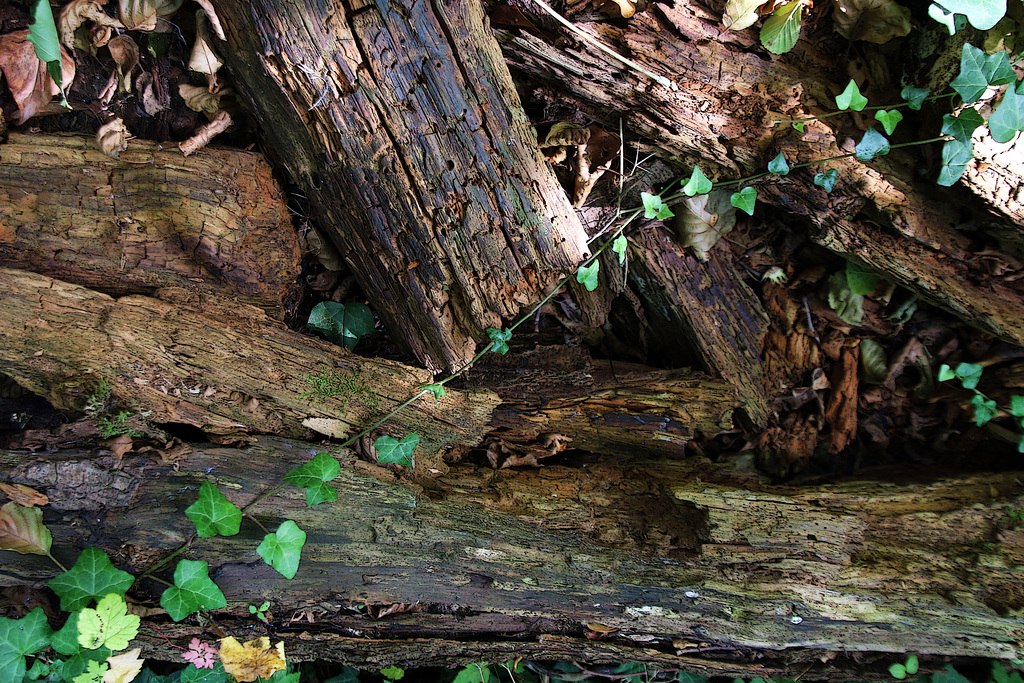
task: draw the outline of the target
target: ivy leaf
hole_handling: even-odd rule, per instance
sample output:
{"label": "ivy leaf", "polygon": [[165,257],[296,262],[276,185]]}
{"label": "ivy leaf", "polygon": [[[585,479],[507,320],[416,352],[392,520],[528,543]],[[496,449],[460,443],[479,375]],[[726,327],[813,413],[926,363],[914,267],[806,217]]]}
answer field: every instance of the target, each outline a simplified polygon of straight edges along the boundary
{"label": "ivy leaf", "polygon": [[779,152],[779,154],[770,161],[767,166],[769,172],[771,173],[785,176],[789,173],[790,169],[783,152]]}
{"label": "ivy leaf", "polygon": [[983,426],[996,416],[998,411],[996,402],[977,392],[972,399],[971,404],[974,409],[975,419],[976,425],[979,427]]}
{"label": "ivy leaf", "polygon": [[975,109],[965,109],[958,117],[951,114],[947,114],[943,116],[942,134],[950,135],[962,143],[967,143],[977,128],[985,123],[983,118]]}
{"label": "ivy leaf", "polygon": [[970,363],[959,363],[955,370],[956,376],[960,378],[963,388],[970,390],[976,389],[984,370],[982,365]]}
{"label": "ivy leaf", "polygon": [[127,605],[121,595],[112,592],[100,600],[95,609],[88,608],[81,610],[78,621],[78,633],[77,640],[82,647],[92,650],[102,647],[115,651],[126,649],[131,640],[138,634],[140,616],[127,614]]}
{"label": "ivy leaf", "polygon": [[194,522],[199,537],[209,537],[218,535],[227,536],[233,536],[239,532],[242,516],[241,511],[222,494],[217,487],[208,481],[204,481],[200,488],[198,500],[185,510],[185,514]]}
{"label": "ivy leaf", "polygon": [[397,464],[412,469],[414,451],[420,440],[419,434],[411,433],[399,440],[385,434],[374,441],[378,454],[378,462],[384,464]]}
{"label": "ivy leaf", "polygon": [[598,287],[598,275],[600,267],[600,261],[595,259],[589,266],[581,266],[578,270],[576,276],[577,282],[583,284],[587,291],[592,292]]}
{"label": "ivy leaf", "polygon": [[285,482],[298,486],[306,490],[306,504],[311,507],[322,502],[334,502],[337,498],[337,491],[326,483],[338,477],[340,470],[340,465],[337,460],[325,453],[318,453],[308,462],[289,471],[284,477]]}
{"label": "ivy leaf", "polygon": [[875,113],[875,119],[881,123],[887,135],[892,135],[898,123],[903,120],[903,116],[901,112],[897,110],[880,110]]}
{"label": "ivy leaf", "polygon": [[965,43],[962,48],[960,71],[956,78],[949,85],[959,94],[966,104],[976,101],[990,85],[999,85],[1013,82],[1016,77],[1005,53],[1001,51],[993,55],[987,55],[980,49],[975,47],[969,43]]}
{"label": "ivy leaf", "polygon": [[491,673],[487,662],[471,663],[466,666],[457,673],[455,678],[451,683],[489,683],[496,678]]}
{"label": "ivy leaf", "polygon": [[803,0],[795,0],[777,8],[763,24],[760,33],[760,39],[763,46],[770,52],[774,54],[782,54],[791,50],[795,45],[799,36],[802,14]]}
{"label": "ivy leaf", "polygon": [[956,375],[953,371],[948,364],[941,364],[939,370],[937,374],[937,380],[940,382],[947,381],[956,377]]}
{"label": "ivy leaf", "polygon": [[855,154],[856,158],[862,161],[869,161],[876,156],[882,156],[888,154],[890,150],[890,146],[888,140],[871,126],[865,133],[862,139],[855,147]]}
{"label": "ivy leaf", "polygon": [[805,123],[801,121],[791,123],[793,129],[797,130],[798,132],[803,133],[805,129]]}
{"label": "ivy leaf", "polygon": [[221,662],[217,660],[211,669],[200,669],[193,665],[190,665],[182,671],[179,681],[179,683],[223,683],[227,678],[227,674]]}
{"label": "ivy leaf", "polygon": [[490,350],[503,355],[507,354],[509,350],[508,342],[512,337],[512,330],[507,327],[504,331],[494,328],[489,328],[485,331],[492,342]]}
{"label": "ivy leaf", "polygon": [[936,183],[941,186],[951,186],[957,182],[966,170],[967,166],[973,158],[973,146],[970,140],[963,142],[954,139],[946,141],[943,146],[941,155],[942,159],[942,166]]}
{"label": "ivy leaf", "polygon": [[298,527],[294,521],[286,520],[281,524],[276,532],[266,534],[263,540],[257,548],[257,552],[264,561],[288,579],[292,579],[297,571],[303,546],[306,540],[306,533]]}
{"label": "ivy leaf", "polygon": [[846,266],[846,275],[848,286],[855,294],[864,295],[870,295],[876,288],[880,279],[877,274],[851,261],[847,261]]}
{"label": "ivy leaf", "polygon": [[343,304],[331,301],[317,303],[311,311],[307,323],[307,327],[324,335],[327,339],[340,346],[344,346],[349,349],[354,349],[360,338],[373,332],[375,328],[373,314],[369,307],[360,302],[351,302]]}
{"label": "ivy leaf", "polygon": [[443,384],[429,384],[422,387],[421,391],[428,391],[433,394],[436,399],[442,399],[446,394]]}
{"label": "ivy leaf", "polygon": [[48,555],[52,544],[52,535],[43,523],[41,509],[34,507],[25,507],[12,500],[0,507],[0,549],[7,550],[12,550],[21,554]]}
{"label": "ivy leaf", "polygon": [[208,564],[204,561],[179,560],[174,575],[174,584],[163,592],[160,603],[176,623],[196,611],[219,609],[227,605],[226,599],[220,589],[208,576]]}
{"label": "ivy leaf", "polygon": [[926,89],[907,86],[902,89],[900,96],[908,103],[909,108],[916,111],[921,109],[923,103],[928,96],[930,91]]}
{"label": "ivy leaf", "polygon": [[78,633],[78,622],[81,611],[76,611],[71,613],[68,619],[62,628],[55,632],[51,641],[51,647],[57,652],[66,656],[72,656],[81,652],[83,648],[79,643],[77,639]]}
{"label": "ivy leaf", "polygon": [[[1024,130],[1024,79],[1013,88],[1008,88],[998,108],[989,118],[988,125],[993,139],[1000,143],[1010,142],[1019,130]],[[1004,52],[999,53],[1005,56]]]}
{"label": "ivy leaf", "polygon": [[1010,414],[1015,417],[1024,417],[1024,396],[1018,395],[1010,395]]}
{"label": "ivy leaf", "polygon": [[829,287],[827,297],[829,305],[843,321],[851,325],[860,325],[863,320],[864,313],[863,308],[863,296],[853,292],[847,283],[845,271],[841,271],[832,275],[828,281]]}
{"label": "ivy leaf", "polygon": [[642,191],[641,196],[645,211],[645,218],[652,219],[656,218],[664,220],[675,215],[670,208],[665,205],[660,195],[654,195]]}
{"label": "ivy leaf", "polygon": [[743,211],[752,216],[755,208],[757,193],[754,187],[748,186],[730,196],[730,203],[735,207]]}
{"label": "ivy leaf", "polygon": [[95,547],[89,547],[82,552],[72,569],[54,578],[48,585],[61,599],[61,609],[72,613],[88,606],[90,601],[112,593],[116,593],[123,596],[135,581],[132,575],[113,566],[105,552]]}
{"label": "ivy leaf", "polygon": [[36,607],[22,619],[0,618],[0,680],[21,682],[26,672],[25,655],[32,655],[49,645],[53,633],[47,622],[45,614],[41,607]]}
{"label": "ivy leaf", "polygon": [[713,185],[711,181],[706,177],[700,168],[697,165],[693,170],[690,178],[683,186],[683,191],[686,195],[691,197],[700,194],[706,194],[712,189]]}
{"label": "ivy leaf", "polygon": [[975,28],[983,31],[992,28],[1006,13],[1006,0],[940,0],[934,3],[950,14],[962,14],[966,16],[969,23]]}
{"label": "ivy leaf", "polygon": [[617,255],[619,264],[622,265],[626,262],[626,253],[628,242],[626,237],[620,234],[612,243],[612,249]]}
{"label": "ivy leaf", "polygon": [[861,111],[868,105],[868,99],[861,94],[856,83],[851,79],[842,93],[836,97],[837,108],[842,111],[849,109],[855,111]]}
{"label": "ivy leaf", "polygon": [[835,187],[838,176],[838,169],[829,169],[822,173],[816,173],[813,180],[813,184],[824,189],[826,193],[830,193]]}

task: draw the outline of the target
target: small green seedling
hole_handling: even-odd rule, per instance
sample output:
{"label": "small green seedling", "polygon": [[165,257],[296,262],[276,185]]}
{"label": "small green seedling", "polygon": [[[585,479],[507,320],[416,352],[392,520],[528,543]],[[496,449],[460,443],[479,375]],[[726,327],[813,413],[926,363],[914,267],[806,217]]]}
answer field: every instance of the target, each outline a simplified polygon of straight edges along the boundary
{"label": "small green seedling", "polygon": [[264,601],[258,608],[252,604],[248,607],[250,614],[254,614],[260,621],[267,621],[266,613],[269,609],[270,605],[269,601]]}
{"label": "small green seedling", "polygon": [[904,664],[896,663],[892,664],[889,668],[890,674],[895,678],[900,680],[904,679],[909,675],[915,675],[919,669],[919,661],[916,655],[909,655]]}

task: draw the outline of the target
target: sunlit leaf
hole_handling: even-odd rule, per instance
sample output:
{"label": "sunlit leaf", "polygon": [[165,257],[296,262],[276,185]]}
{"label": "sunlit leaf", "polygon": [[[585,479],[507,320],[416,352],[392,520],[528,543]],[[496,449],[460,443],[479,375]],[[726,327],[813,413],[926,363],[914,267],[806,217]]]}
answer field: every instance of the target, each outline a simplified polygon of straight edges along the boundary
{"label": "sunlit leaf", "polygon": [[378,462],[384,464],[396,464],[412,469],[414,451],[420,440],[419,434],[411,433],[399,440],[387,435],[381,436],[373,442],[378,454]]}
{"label": "sunlit leaf", "polygon": [[761,43],[768,51],[774,54],[784,54],[794,47],[799,37],[802,14],[803,0],[795,0],[777,8],[767,20],[763,23],[760,34]]}
{"label": "sunlit leaf", "polygon": [[890,146],[888,140],[871,126],[865,133],[861,141],[855,147],[855,154],[856,158],[862,161],[869,161],[876,156],[882,156],[888,154],[890,150]]}
{"label": "sunlit leaf", "polygon": [[160,601],[161,605],[176,623],[198,610],[210,610],[224,608],[227,603],[223,594],[217,585],[208,577],[208,564],[203,561],[183,560],[179,561],[174,574],[174,585],[164,590]]}
{"label": "sunlit leaf", "polygon": [[286,482],[306,489],[306,501],[308,506],[313,506],[323,502],[332,502],[337,499],[337,491],[326,483],[337,477],[340,472],[340,464],[336,459],[325,453],[318,453],[310,461],[289,471],[283,478]]}
{"label": "sunlit leaf", "polygon": [[434,384],[429,384],[422,387],[422,391],[428,391],[433,394],[436,399],[440,399],[445,397],[446,393],[444,386],[439,383]]}
{"label": "sunlit leaf", "polygon": [[963,111],[958,115],[947,114],[943,116],[943,125],[941,130],[942,134],[950,135],[961,142],[966,143],[970,140],[973,133],[977,128],[985,123],[984,119],[976,110],[968,108]]}
{"label": "sunlit leaf", "polygon": [[699,167],[695,165],[690,178],[683,186],[683,191],[686,195],[691,197],[700,194],[705,194],[711,190],[713,186],[712,182],[708,179]]}
{"label": "sunlit leaf", "polygon": [[113,566],[105,552],[95,547],[88,547],[81,554],[72,569],[56,577],[49,582],[49,587],[61,598],[61,607],[63,611],[74,612],[88,606],[90,601],[114,593],[123,596],[133,583],[135,578],[130,573],[120,570]]}
{"label": "sunlit leaf", "polygon": [[813,184],[824,189],[829,194],[835,187],[838,176],[838,169],[829,169],[822,173],[816,173],[813,179]]}
{"label": "sunlit leaf", "polygon": [[652,219],[656,218],[664,220],[675,215],[670,208],[665,205],[660,195],[656,195],[644,192],[642,192],[641,197],[645,211],[645,218]]}
{"label": "sunlit leaf", "polygon": [[868,105],[868,99],[861,94],[855,81],[851,79],[842,93],[836,97],[836,103],[839,110],[846,110],[861,111]]}
{"label": "sunlit leaf", "polygon": [[969,23],[975,28],[981,30],[987,30],[993,27],[1006,13],[1006,0],[937,0],[936,5],[938,5],[948,13],[965,15]]}
{"label": "sunlit leaf", "polygon": [[110,668],[104,675],[103,683],[131,683],[141,672],[144,660],[139,658],[142,648],[136,648],[117,655],[111,656],[106,660]]}
{"label": "sunlit leaf", "polygon": [[292,579],[297,571],[300,560],[302,549],[306,540],[306,533],[291,520],[286,520],[281,524],[276,532],[266,534],[263,540],[257,548],[257,552],[267,564],[271,566],[286,578]]}
{"label": "sunlit leaf", "polygon": [[52,544],[52,537],[50,532],[43,523],[41,509],[34,507],[27,507],[11,500],[0,508],[0,549],[7,550],[12,550],[21,554],[48,555]]}
{"label": "sunlit leaf", "polygon": [[994,113],[989,117],[988,124],[992,137],[997,142],[1003,143],[1011,141],[1018,131],[1024,130],[1024,79],[1014,87],[1008,88],[1001,102]]}
{"label": "sunlit leaf", "polygon": [[779,152],[767,165],[768,171],[771,173],[781,175],[786,175],[789,173],[790,169],[783,152]]}
{"label": "sunlit leaf", "polygon": [[596,259],[590,264],[580,267],[577,272],[576,277],[577,282],[581,283],[590,292],[595,291],[598,285],[598,275],[600,268],[600,261]]}
{"label": "sunlit leaf", "polygon": [[226,536],[233,536],[239,532],[242,516],[241,511],[222,494],[217,487],[208,481],[204,481],[201,485],[198,500],[185,510],[185,514],[194,522],[199,537],[207,537],[219,535]]}
{"label": "sunlit leaf", "polygon": [[77,640],[82,647],[93,650],[102,647],[115,651],[123,650],[138,633],[140,622],[140,616],[127,614],[127,605],[123,597],[115,593],[111,593],[102,598],[95,608],[84,608],[79,615]]}
{"label": "sunlit leaf", "polygon": [[612,249],[617,255],[619,264],[621,265],[625,263],[626,257],[626,253],[628,242],[626,237],[620,234],[612,243]]}
{"label": "sunlit leaf", "polygon": [[945,142],[941,151],[942,164],[937,182],[941,186],[950,186],[956,183],[966,170],[967,166],[973,159],[973,146],[970,140],[963,142],[954,139]]}
{"label": "sunlit leaf", "polygon": [[724,27],[728,30],[738,31],[747,28],[755,23],[758,18],[758,9],[765,4],[767,0],[728,0],[723,18]]}
{"label": "sunlit leaf", "polygon": [[732,194],[730,200],[731,205],[745,212],[749,215],[753,215],[756,203],[757,193],[755,187],[747,186],[741,190]]}
{"label": "sunlit leaf", "polygon": [[275,646],[271,646],[269,638],[263,637],[240,644],[233,636],[220,640],[219,656],[225,671],[233,676],[241,683],[250,683],[260,678],[268,679],[277,671],[286,670],[286,661],[283,642],[278,642]]}

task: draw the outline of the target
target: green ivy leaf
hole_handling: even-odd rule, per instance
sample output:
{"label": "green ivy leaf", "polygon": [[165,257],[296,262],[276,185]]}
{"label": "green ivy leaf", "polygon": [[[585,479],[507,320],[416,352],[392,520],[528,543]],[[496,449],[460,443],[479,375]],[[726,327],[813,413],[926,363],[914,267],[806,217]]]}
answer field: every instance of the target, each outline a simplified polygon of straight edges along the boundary
{"label": "green ivy leaf", "polygon": [[174,584],[163,592],[160,603],[176,623],[196,611],[219,609],[225,607],[227,603],[223,594],[217,585],[208,577],[208,564],[204,561],[183,560],[179,561],[174,574]]}
{"label": "green ivy leaf", "polygon": [[691,197],[697,195],[706,194],[711,191],[713,184],[704,174],[697,165],[693,170],[690,178],[683,186],[683,191],[686,195]]}
{"label": "green ivy leaf", "polygon": [[507,327],[504,331],[494,328],[489,328],[485,330],[492,342],[490,350],[499,354],[504,355],[508,353],[509,347],[507,342],[511,340],[512,336],[512,330]]}
{"label": "green ivy leaf", "polygon": [[286,578],[291,579],[295,576],[299,563],[302,549],[306,540],[306,533],[298,527],[294,521],[286,520],[281,524],[276,532],[266,534],[263,540],[258,547],[257,552],[267,564],[271,566]]}
{"label": "green ivy leaf", "polygon": [[179,679],[179,683],[224,683],[228,680],[228,675],[224,669],[222,662],[216,661],[212,669],[199,669],[192,664],[182,671]]}
{"label": "green ivy leaf", "polygon": [[942,159],[942,166],[936,183],[941,186],[951,186],[957,182],[966,170],[967,166],[973,158],[973,146],[970,141],[964,142],[955,139],[946,141],[943,146],[941,155]]}
{"label": "green ivy leaf", "polygon": [[805,122],[794,122],[790,125],[796,130],[802,134],[805,130]]}
{"label": "green ivy leaf", "polygon": [[958,117],[951,114],[947,114],[943,116],[942,134],[950,135],[962,143],[967,143],[977,128],[985,123],[983,118],[975,109],[965,109]]}
{"label": "green ivy leaf", "polygon": [[745,212],[749,215],[753,215],[757,197],[757,193],[755,187],[747,186],[741,190],[732,194],[730,200],[731,205]]}
{"label": "green ivy leaf", "polygon": [[373,315],[369,307],[360,302],[351,302],[344,304],[331,301],[317,303],[311,311],[306,324],[310,329],[320,333],[333,343],[353,350],[361,337],[371,333],[375,330]]}
{"label": "green ivy leaf", "polygon": [[770,161],[767,166],[769,172],[771,173],[785,176],[789,173],[790,169],[783,152],[779,152],[779,154]]}
{"label": "green ivy leaf", "polygon": [[400,667],[393,665],[380,670],[380,674],[391,681],[397,681],[402,679],[405,675],[405,671]]}
{"label": "green ivy leaf", "polygon": [[457,673],[455,678],[451,683],[490,683],[495,678],[489,669],[489,665],[487,662],[471,663],[466,666]]}
{"label": "green ivy leaf", "polygon": [[990,85],[999,85],[1013,82],[1016,77],[1005,53],[1001,51],[992,55],[987,55],[980,49],[975,47],[969,43],[965,43],[962,48],[960,72],[950,85],[961,97],[966,104],[976,101]]}
{"label": "green ivy leaf", "polygon": [[844,90],[836,99],[837,106],[839,110],[844,111],[849,109],[855,111],[861,111],[868,105],[868,99],[861,94],[856,83],[851,79]]}
{"label": "green ivy leaf", "polygon": [[906,661],[905,666],[907,673],[911,675],[917,674],[919,669],[919,660],[917,656],[912,654],[913,655],[909,655]]}
{"label": "green ivy leaf", "polygon": [[311,507],[322,502],[334,502],[337,498],[337,491],[326,483],[338,477],[340,470],[340,465],[336,459],[325,453],[317,453],[310,461],[289,471],[284,477],[285,482],[298,486],[306,490],[306,504]]}
{"label": "green ivy leaf", "polygon": [[399,440],[387,435],[379,437],[374,443],[378,453],[378,462],[384,464],[396,464],[412,469],[414,451],[420,440],[419,434],[411,433]]}
{"label": "green ivy leaf", "polygon": [[966,16],[969,23],[975,28],[981,30],[987,30],[993,27],[1006,13],[1006,0],[939,0],[934,3],[950,14],[961,14]]}
{"label": "green ivy leaf", "polygon": [[92,599],[97,599],[110,593],[116,593],[123,596],[135,581],[132,575],[113,566],[106,554],[99,548],[89,547],[82,552],[72,569],[54,578],[48,585],[61,599],[61,610],[71,612],[75,612],[87,606]]}
{"label": "green ivy leaf", "polygon": [[901,98],[908,102],[909,108],[916,111],[921,109],[923,103],[928,96],[930,91],[926,89],[907,86],[901,90]]}
{"label": "green ivy leaf", "polygon": [[979,427],[983,426],[993,418],[994,418],[998,411],[996,402],[977,392],[972,399],[971,404],[974,408],[976,425]]}
{"label": "green ivy leaf", "polygon": [[0,680],[20,682],[26,673],[25,656],[35,654],[50,644],[53,633],[49,626],[44,612],[41,607],[36,607],[22,619],[0,618]]}
{"label": "green ivy leaf", "polygon": [[[1008,88],[1001,103],[993,114],[989,117],[988,124],[992,137],[996,142],[1003,143],[1008,142],[1013,139],[1017,132],[1024,129],[1024,79],[1013,88]],[[1005,57],[1004,52],[999,53]]]}
{"label": "green ivy leaf", "polygon": [[53,634],[51,646],[56,652],[66,656],[72,656],[82,651],[83,647],[79,643],[77,639],[78,633],[78,621],[81,611],[76,611],[71,613],[63,627]]}
{"label": "green ivy leaf", "polygon": [[78,642],[82,647],[92,650],[102,647],[115,651],[126,649],[131,641],[138,633],[141,617],[127,614],[127,605],[123,597],[115,593],[110,593],[100,600],[95,609],[89,608],[81,610],[78,621]]}
{"label": "green ivy leaf", "polygon": [[838,176],[838,169],[829,169],[822,173],[816,173],[813,180],[813,184],[824,189],[826,193],[830,193],[835,187]]}
{"label": "green ivy leaf", "polygon": [[1018,395],[1010,395],[1010,414],[1015,417],[1024,417],[1024,396]]}
{"label": "green ivy leaf", "polygon": [[652,219],[666,219],[675,215],[664,203],[660,195],[653,195],[642,191],[641,196],[645,211],[645,218]]}
{"label": "green ivy leaf", "polygon": [[865,133],[862,139],[855,147],[855,154],[856,158],[862,161],[869,161],[876,156],[882,156],[888,154],[890,150],[890,146],[888,140],[871,126]]}
{"label": "green ivy leaf", "polygon": [[852,261],[846,261],[846,277],[848,286],[855,294],[864,295],[870,295],[876,288],[880,278],[876,273],[857,264]]}
{"label": "green ivy leaf", "polygon": [[576,276],[577,282],[583,284],[587,291],[592,292],[598,287],[598,275],[600,267],[600,261],[595,259],[589,266],[581,266],[578,270]]}
{"label": "green ivy leaf", "polygon": [[185,514],[194,522],[199,537],[209,537],[218,535],[227,536],[233,536],[239,532],[242,516],[241,511],[222,494],[217,487],[208,481],[204,481],[200,488],[198,500],[185,510]]}
{"label": "green ivy leaf", "polygon": [[966,363],[959,363],[955,370],[955,375],[961,379],[963,388],[970,390],[975,390],[983,374],[984,368],[980,364]]}
{"label": "green ivy leaf", "polygon": [[441,384],[429,384],[422,387],[421,391],[428,391],[433,394],[436,399],[444,398],[446,394],[445,387]]}
{"label": "green ivy leaf", "polygon": [[851,325],[860,325],[863,320],[864,313],[863,308],[863,296],[853,292],[847,283],[845,270],[832,274],[828,282],[829,286],[827,297],[829,305],[843,321]]}
{"label": "green ivy leaf", "polygon": [[888,669],[889,673],[895,678],[899,680],[903,680],[907,677],[907,673],[906,669],[904,665],[900,663],[893,663]]}
{"label": "green ivy leaf", "polygon": [[626,253],[628,242],[626,237],[620,234],[612,243],[612,249],[617,255],[619,264],[622,265],[626,262]]}
{"label": "green ivy leaf", "polygon": [[875,119],[881,123],[887,135],[892,135],[898,123],[903,120],[903,116],[901,112],[897,110],[880,110],[875,113]]}
{"label": "green ivy leaf", "polygon": [[947,381],[956,377],[956,375],[948,364],[941,364],[938,371],[937,376],[937,380],[940,382]]}
{"label": "green ivy leaf", "polygon": [[799,36],[802,14],[802,0],[795,0],[777,8],[763,23],[760,33],[760,39],[763,46],[770,52],[774,54],[782,54],[791,50],[795,45]]}

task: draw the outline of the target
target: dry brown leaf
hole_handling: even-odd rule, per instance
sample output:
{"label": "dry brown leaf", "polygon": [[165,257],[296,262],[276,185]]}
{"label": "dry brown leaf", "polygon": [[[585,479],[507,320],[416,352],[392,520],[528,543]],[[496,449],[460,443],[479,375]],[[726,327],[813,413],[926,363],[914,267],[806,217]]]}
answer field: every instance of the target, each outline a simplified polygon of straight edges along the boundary
{"label": "dry brown leaf", "polygon": [[174,14],[183,5],[183,0],[119,0],[119,10],[120,18],[126,28],[133,30],[168,32],[172,29],[170,22],[161,20]]}
{"label": "dry brown leaf", "polygon": [[210,0],[196,0],[206,14],[206,16],[210,23],[213,30],[220,40],[226,40],[226,36],[217,14]]}
{"label": "dry brown leaf", "polygon": [[703,261],[708,261],[708,254],[720,238],[732,230],[736,222],[736,208],[731,205],[729,192],[715,191],[710,193],[689,198],[674,208],[676,215],[673,223],[683,247],[692,247],[697,258]]}
{"label": "dry brown leaf", "polygon": [[838,33],[849,40],[861,40],[882,45],[895,37],[907,36],[911,29],[909,9],[892,0],[833,0],[835,28]]}
{"label": "dry brown leaf", "polygon": [[213,93],[209,92],[208,88],[201,87],[183,83],[178,85],[179,93],[188,108],[194,111],[210,115],[215,115],[221,108],[221,100],[224,95],[232,93],[230,89],[226,89]]}
{"label": "dry brown leaf", "polygon": [[110,26],[93,25],[89,30],[89,51],[95,56],[97,48],[103,47],[107,45],[113,36],[113,30]]}
{"label": "dry brown leaf", "polygon": [[766,4],[767,0],[728,0],[723,18],[724,27],[728,30],[738,31],[747,28],[755,23],[759,17],[758,9]]}
{"label": "dry brown leaf", "polygon": [[0,488],[10,499],[19,504],[26,507],[32,507],[45,505],[50,502],[47,496],[27,486],[20,484],[8,484],[0,483]]}
{"label": "dry brown leaf", "polygon": [[139,65],[139,48],[131,37],[123,34],[115,37],[109,41],[108,48],[114,60],[119,92],[130,93],[132,84],[131,75],[135,67]]}
{"label": "dry brown leaf", "polygon": [[132,137],[128,132],[122,119],[117,118],[101,126],[97,133],[97,143],[101,151],[106,155],[116,159],[121,151],[127,149],[128,140]]}
{"label": "dry brown leaf", "polygon": [[196,36],[188,66],[190,70],[208,75],[210,89],[212,93],[216,88],[216,75],[223,64],[210,44],[212,41],[210,35],[211,30],[209,21],[204,12],[197,12],[196,19]]}
{"label": "dry brown leaf", "polygon": [[26,507],[12,501],[0,507],[0,549],[12,550],[21,554],[27,554],[48,555],[52,542],[52,537],[49,531],[42,522],[42,511],[36,507]]}
{"label": "dry brown leaf", "polygon": [[233,636],[221,640],[219,655],[226,672],[232,675],[241,683],[250,683],[259,678],[269,679],[275,671],[286,669],[286,664],[283,641],[271,647],[269,637],[263,637],[240,644]]}
{"label": "dry brown leaf", "polygon": [[137,648],[106,658],[109,668],[103,675],[103,683],[128,683],[136,678],[141,671],[144,660],[140,659],[141,648]]}
{"label": "dry brown leaf", "polygon": [[58,30],[60,34],[62,44],[68,48],[79,47],[86,50],[88,45],[76,45],[75,32],[86,20],[91,21],[95,24],[111,28],[125,28],[121,22],[103,12],[102,6],[106,4],[106,0],[72,0],[61,9],[57,21]]}
{"label": "dry brown leaf", "polygon": [[169,108],[170,99],[165,90],[158,94],[156,84],[152,75],[148,72],[143,72],[136,80],[135,86],[141,100],[144,111],[151,116],[155,116],[156,114]]}
{"label": "dry brown leaf", "polygon": [[590,139],[591,133],[589,128],[580,126],[569,122],[557,122],[552,127],[540,147],[572,146],[585,143]]}
{"label": "dry brown leaf", "polygon": [[[46,64],[36,57],[34,45],[27,39],[28,31],[24,30],[0,36],[0,69],[5,77],[20,114],[17,123],[21,124],[46,106],[61,90],[47,72]],[[75,76],[75,64],[73,58],[61,47],[62,77],[65,89],[70,86]]]}
{"label": "dry brown leaf", "polygon": [[132,450],[133,444],[133,438],[127,434],[123,434],[103,441],[102,445],[112,450],[119,460],[123,459],[124,454]]}

